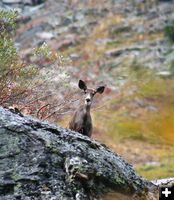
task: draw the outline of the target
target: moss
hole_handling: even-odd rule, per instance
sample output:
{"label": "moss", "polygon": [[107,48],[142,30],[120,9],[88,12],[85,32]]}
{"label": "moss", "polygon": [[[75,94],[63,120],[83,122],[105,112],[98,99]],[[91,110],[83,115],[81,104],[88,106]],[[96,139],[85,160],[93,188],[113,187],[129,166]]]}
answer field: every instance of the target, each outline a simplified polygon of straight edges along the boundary
{"label": "moss", "polygon": [[14,171],[12,177],[13,180],[16,181],[20,180],[20,179],[23,177],[15,172],[17,171]]}
{"label": "moss", "polygon": [[19,196],[20,195],[20,191],[22,186],[22,183],[19,182],[15,185],[14,190],[14,196]]}

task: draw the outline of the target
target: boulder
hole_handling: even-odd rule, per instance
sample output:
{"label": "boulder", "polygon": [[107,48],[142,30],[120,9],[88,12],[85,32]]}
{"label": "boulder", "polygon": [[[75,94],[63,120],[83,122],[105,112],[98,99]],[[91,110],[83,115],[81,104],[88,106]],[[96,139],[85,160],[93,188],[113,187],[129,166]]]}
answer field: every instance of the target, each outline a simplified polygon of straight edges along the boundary
{"label": "boulder", "polygon": [[34,119],[30,117],[24,116],[20,113],[13,110],[9,110],[0,108],[0,190],[0,199],[5,200],[15,200],[19,199],[32,200],[61,200],[59,199],[86,200],[97,199],[104,195],[110,191],[121,193],[125,195],[129,195],[130,199],[135,196],[138,198],[146,197],[157,187],[153,184],[145,180],[137,174],[135,172],[132,167],[119,156],[104,145],[92,139],[67,129]]}

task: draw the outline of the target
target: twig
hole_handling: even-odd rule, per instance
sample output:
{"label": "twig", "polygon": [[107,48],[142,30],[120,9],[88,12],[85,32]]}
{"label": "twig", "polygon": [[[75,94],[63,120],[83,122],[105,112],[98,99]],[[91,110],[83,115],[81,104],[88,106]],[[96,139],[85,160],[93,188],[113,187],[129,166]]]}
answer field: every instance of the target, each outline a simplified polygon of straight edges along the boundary
{"label": "twig", "polygon": [[[56,111],[55,111],[49,115],[44,118],[43,120],[45,120],[56,114],[59,110],[60,111],[60,109]],[[59,113],[59,115],[63,115],[67,113],[71,113],[73,111],[67,111],[65,112]]]}
{"label": "twig", "polygon": [[[47,104],[43,106],[37,111],[37,116],[39,119],[39,114],[42,109],[48,107],[46,106],[50,106],[50,104]],[[41,117],[41,119],[42,119],[42,118]]]}

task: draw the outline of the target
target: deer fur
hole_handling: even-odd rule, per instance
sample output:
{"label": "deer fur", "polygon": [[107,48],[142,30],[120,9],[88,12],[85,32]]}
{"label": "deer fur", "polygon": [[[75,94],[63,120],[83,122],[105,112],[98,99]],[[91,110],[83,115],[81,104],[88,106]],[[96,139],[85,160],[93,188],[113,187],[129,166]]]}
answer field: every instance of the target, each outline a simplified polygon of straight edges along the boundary
{"label": "deer fur", "polygon": [[78,85],[80,89],[84,91],[85,96],[84,103],[80,106],[79,107],[75,112],[72,119],[69,124],[69,127],[70,129],[80,133],[89,137],[91,137],[92,133],[92,127],[93,129],[92,123],[92,119],[90,114],[90,110],[93,98],[96,93],[100,93],[100,94],[104,92],[105,86],[101,86],[96,88],[97,89],[88,89],[85,82],[81,80],[80,79]]}

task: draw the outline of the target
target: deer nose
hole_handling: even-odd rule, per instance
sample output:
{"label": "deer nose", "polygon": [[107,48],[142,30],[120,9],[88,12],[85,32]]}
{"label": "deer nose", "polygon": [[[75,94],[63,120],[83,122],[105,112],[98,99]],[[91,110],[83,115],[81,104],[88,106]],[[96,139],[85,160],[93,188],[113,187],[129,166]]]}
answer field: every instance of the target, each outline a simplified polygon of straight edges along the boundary
{"label": "deer nose", "polygon": [[88,98],[85,100],[88,102],[90,102],[90,99]]}

